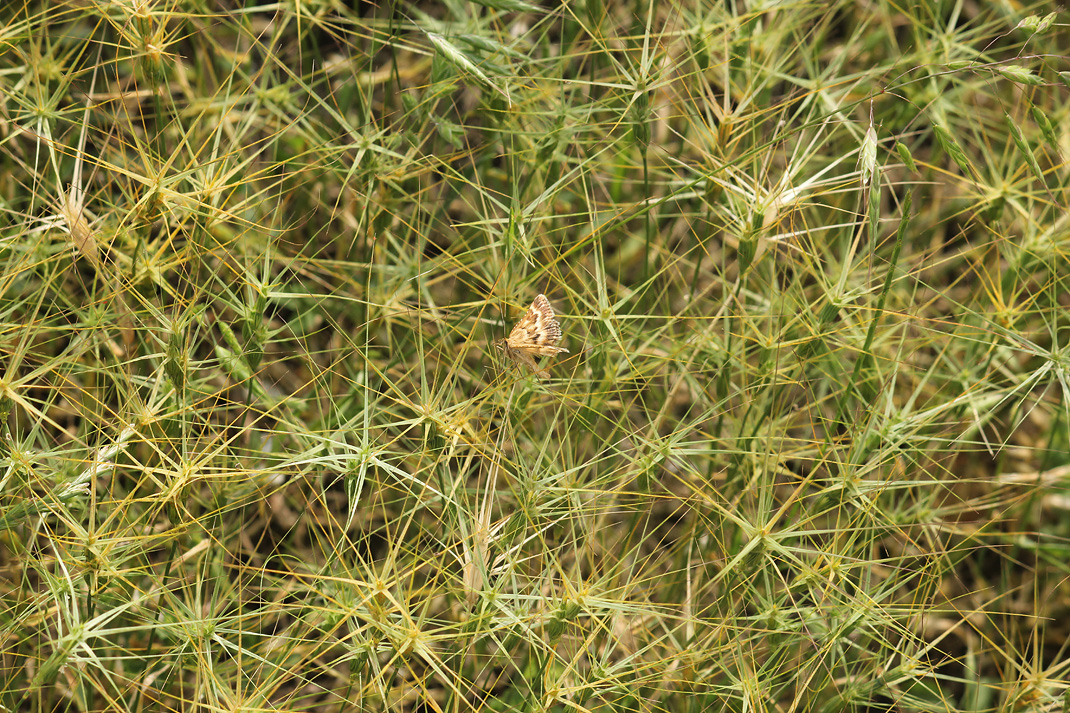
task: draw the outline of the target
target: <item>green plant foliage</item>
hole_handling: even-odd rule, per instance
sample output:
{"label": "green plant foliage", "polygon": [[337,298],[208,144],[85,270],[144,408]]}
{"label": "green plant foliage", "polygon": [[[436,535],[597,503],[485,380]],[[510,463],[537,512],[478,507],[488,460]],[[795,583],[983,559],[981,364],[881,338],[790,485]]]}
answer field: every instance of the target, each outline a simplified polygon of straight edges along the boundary
{"label": "green plant foliage", "polygon": [[[696,711],[1053,711],[1065,706],[1070,668],[1070,299],[1068,17],[1061,8],[1017,3],[527,1],[228,3],[224,1],[21,2],[0,7],[0,711]],[[555,307],[568,351],[517,369],[495,346],[539,293]]]}

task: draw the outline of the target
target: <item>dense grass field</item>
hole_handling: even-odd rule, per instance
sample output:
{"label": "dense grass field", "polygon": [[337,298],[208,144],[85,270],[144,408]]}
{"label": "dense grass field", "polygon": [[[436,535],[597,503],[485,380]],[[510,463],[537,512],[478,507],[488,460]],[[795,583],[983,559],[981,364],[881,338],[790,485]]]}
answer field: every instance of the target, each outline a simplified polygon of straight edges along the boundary
{"label": "dense grass field", "polygon": [[[449,0],[438,2],[292,0],[243,8],[216,0],[12,2],[0,10],[0,711],[210,711],[613,712],[1066,711],[1070,699],[1070,16],[1052,2]],[[496,347],[539,293],[556,309],[568,352],[538,360],[546,380]]]}

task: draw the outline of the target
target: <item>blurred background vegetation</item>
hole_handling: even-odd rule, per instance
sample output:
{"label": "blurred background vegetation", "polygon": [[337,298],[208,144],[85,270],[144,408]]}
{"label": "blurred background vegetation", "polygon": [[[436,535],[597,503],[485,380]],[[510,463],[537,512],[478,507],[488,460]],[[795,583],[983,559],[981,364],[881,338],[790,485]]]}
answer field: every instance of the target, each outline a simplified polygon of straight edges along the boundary
{"label": "blurred background vegetation", "polygon": [[[19,2],[0,7],[0,701],[10,711],[1061,711],[1070,699],[1070,360],[1068,306],[1070,78],[1068,15],[1051,3],[635,0],[383,2],[296,0],[246,6],[214,0]],[[556,306],[569,353],[547,361],[548,381],[504,363],[493,348],[539,292]]]}

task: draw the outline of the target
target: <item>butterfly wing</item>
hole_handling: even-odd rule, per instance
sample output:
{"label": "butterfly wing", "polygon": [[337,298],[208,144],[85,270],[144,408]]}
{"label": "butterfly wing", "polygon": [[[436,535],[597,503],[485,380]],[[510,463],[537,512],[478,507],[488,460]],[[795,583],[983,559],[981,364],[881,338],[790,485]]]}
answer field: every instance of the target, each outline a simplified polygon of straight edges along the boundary
{"label": "butterfly wing", "polygon": [[540,293],[535,299],[522,319],[516,324],[502,344],[505,354],[511,359],[528,367],[539,376],[545,379],[550,377],[548,371],[539,369],[533,356],[546,356],[569,351],[557,346],[561,338],[561,328],[555,317],[554,311],[546,297]]}
{"label": "butterfly wing", "polygon": [[538,338],[541,314],[537,307],[539,301],[537,297],[524,316],[518,321],[509,334],[508,341],[511,347],[518,349],[535,343]]}
{"label": "butterfly wing", "polygon": [[508,337],[508,344],[512,349],[522,351],[534,355],[553,355],[568,350],[555,346],[559,343],[562,334],[560,325],[549,302],[545,296],[540,294],[534,300],[526,314],[515,326]]}

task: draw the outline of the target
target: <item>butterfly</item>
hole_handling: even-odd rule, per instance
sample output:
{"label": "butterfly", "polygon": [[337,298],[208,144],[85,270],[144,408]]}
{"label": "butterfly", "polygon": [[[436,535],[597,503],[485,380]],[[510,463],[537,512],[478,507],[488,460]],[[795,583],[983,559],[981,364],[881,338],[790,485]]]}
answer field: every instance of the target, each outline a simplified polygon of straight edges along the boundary
{"label": "butterfly", "polygon": [[499,346],[509,358],[528,367],[541,378],[548,379],[550,373],[546,370],[539,370],[533,356],[549,356],[561,353],[568,353],[567,349],[558,347],[562,334],[560,325],[556,319],[554,311],[544,294],[539,294],[534,300],[524,317],[514,326],[508,337],[499,341]]}

